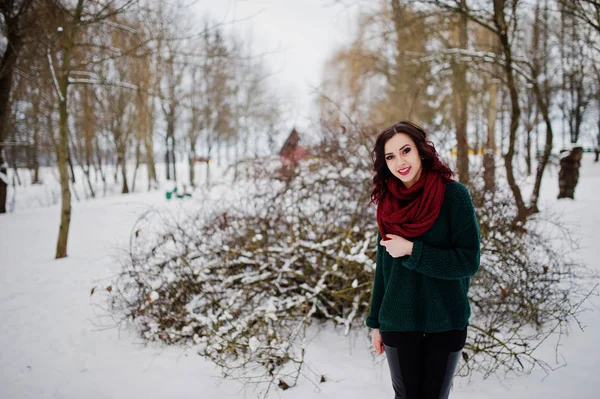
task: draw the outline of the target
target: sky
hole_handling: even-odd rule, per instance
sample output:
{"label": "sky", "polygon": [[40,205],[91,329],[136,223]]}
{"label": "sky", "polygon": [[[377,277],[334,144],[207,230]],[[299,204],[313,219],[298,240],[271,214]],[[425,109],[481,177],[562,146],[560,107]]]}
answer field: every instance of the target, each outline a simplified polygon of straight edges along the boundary
{"label": "sky", "polygon": [[314,88],[318,86],[322,78],[324,65],[335,49],[350,40],[355,22],[355,8],[340,4],[334,0],[199,0],[194,7],[199,16],[209,15],[218,22],[239,21],[230,26],[242,37],[251,37],[255,53],[267,53],[266,62],[274,74],[271,82],[277,91],[292,108],[289,115],[289,123],[301,129],[309,128],[316,117],[314,102]]}

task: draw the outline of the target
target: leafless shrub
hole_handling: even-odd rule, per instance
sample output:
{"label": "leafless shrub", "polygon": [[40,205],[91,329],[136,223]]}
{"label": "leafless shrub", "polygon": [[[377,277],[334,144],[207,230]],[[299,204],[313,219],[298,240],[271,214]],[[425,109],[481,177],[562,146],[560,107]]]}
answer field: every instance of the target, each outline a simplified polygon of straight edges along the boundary
{"label": "leafless shrub", "polygon": [[529,373],[536,365],[548,372],[553,368],[546,360],[538,357],[535,351],[542,342],[548,339],[560,340],[562,334],[568,332],[570,323],[576,322],[581,303],[595,290],[584,282],[589,273],[573,256],[578,244],[559,215],[553,215],[548,212],[537,214],[529,219],[524,226],[516,228],[513,222],[516,214],[513,198],[508,188],[499,187],[494,193],[483,190],[482,176],[475,176],[471,192],[475,204],[482,235],[481,266],[471,285],[470,296],[473,312],[469,337],[463,356],[466,361],[462,370],[464,375],[476,370],[487,376],[497,372],[514,373]]}

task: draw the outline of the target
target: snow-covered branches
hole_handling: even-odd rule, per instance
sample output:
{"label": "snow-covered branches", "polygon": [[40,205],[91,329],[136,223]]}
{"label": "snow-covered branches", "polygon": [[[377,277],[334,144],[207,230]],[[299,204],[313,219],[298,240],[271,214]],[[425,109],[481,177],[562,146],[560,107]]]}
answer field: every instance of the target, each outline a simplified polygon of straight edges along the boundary
{"label": "snow-covered branches", "polygon": [[[226,375],[232,375],[248,383],[269,383],[286,377],[286,385],[293,386],[303,361],[305,328],[316,320],[328,321],[343,326],[346,334],[354,327],[362,327],[369,302],[376,234],[373,228],[374,209],[368,206],[368,171],[356,173],[336,161],[320,156],[300,165],[290,174],[278,174],[243,201],[242,205],[209,215],[202,213],[175,223],[161,215],[150,213],[140,220],[131,241],[131,255],[115,288],[114,309],[123,312],[133,320],[144,338],[172,344],[193,346],[203,355],[222,367]],[[255,164],[256,172],[250,175],[261,175],[266,168]],[[152,225],[166,226],[158,235]]]}

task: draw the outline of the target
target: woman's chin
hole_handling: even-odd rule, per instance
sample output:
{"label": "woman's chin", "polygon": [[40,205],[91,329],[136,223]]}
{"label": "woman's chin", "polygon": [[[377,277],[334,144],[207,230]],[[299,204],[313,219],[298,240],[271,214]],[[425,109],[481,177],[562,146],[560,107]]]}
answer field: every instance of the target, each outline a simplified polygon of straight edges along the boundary
{"label": "woman's chin", "polygon": [[397,176],[399,180],[403,183],[408,183],[412,182],[414,178],[411,173],[410,175],[402,176],[403,175]]}

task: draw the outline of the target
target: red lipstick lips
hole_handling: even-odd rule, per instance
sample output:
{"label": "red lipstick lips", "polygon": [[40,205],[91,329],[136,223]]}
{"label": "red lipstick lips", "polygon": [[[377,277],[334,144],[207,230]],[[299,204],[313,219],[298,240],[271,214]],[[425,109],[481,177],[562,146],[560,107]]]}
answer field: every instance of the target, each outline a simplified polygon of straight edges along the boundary
{"label": "red lipstick lips", "polygon": [[403,176],[404,176],[408,175],[411,169],[411,167],[409,167],[403,172],[402,173],[402,169],[398,171],[399,174]]}

